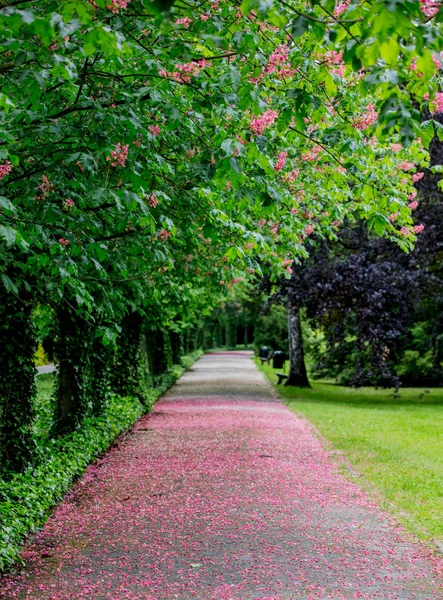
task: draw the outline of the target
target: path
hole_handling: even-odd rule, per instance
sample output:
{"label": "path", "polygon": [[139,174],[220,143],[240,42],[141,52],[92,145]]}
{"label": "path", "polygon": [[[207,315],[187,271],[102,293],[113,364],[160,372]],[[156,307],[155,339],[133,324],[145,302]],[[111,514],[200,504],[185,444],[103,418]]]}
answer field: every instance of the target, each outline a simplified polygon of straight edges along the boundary
{"label": "path", "polygon": [[130,435],[87,472],[40,533],[27,546],[23,554],[28,568],[21,577],[9,580],[3,590],[4,598],[57,599],[233,600],[345,599],[413,599],[442,598],[442,560],[414,543],[370,502],[358,486],[344,479],[333,460],[306,424],[274,398],[273,391],[247,355],[235,352],[203,356],[157,404],[151,416],[142,417]]}

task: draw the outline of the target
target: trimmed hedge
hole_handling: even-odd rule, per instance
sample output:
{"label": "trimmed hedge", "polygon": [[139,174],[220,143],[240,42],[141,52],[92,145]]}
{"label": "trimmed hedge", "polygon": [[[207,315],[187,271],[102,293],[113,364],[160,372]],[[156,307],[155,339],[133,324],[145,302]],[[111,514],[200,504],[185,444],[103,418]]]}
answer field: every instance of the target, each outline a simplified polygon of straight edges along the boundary
{"label": "trimmed hedge", "polygon": [[[44,524],[54,506],[63,496],[73,483],[85,470],[90,463],[105,452],[117,436],[129,429],[133,424],[146,410],[137,398],[113,396],[103,415],[85,418],[81,428],[56,440],[50,440],[50,444],[44,448],[44,458],[38,465],[22,474],[15,475],[11,480],[6,481],[0,480],[0,571],[4,571],[20,561],[20,550],[26,536]],[[154,388],[147,389],[148,411],[155,402],[183,373],[203,352],[198,351],[182,358],[181,365],[174,365],[169,373],[164,375],[160,384]]]}

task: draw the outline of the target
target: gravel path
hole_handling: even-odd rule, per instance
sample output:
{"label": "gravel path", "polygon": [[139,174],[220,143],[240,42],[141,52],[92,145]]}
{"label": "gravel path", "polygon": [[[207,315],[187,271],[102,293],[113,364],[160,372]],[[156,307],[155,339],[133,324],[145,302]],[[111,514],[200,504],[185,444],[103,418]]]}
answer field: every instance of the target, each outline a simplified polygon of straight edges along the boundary
{"label": "gravel path", "polygon": [[248,353],[218,353],[202,357],[134,428],[124,440],[88,471],[46,524],[44,531],[30,539],[22,554],[27,566],[21,575],[3,580],[0,597],[55,600],[76,598],[161,600],[172,599],[226,600],[355,599],[443,599],[442,582],[443,560],[412,540],[368,499],[357,485],[345,479],[327,451],[304,420],[298,418],[274,397],[273,390],[253,363]]}

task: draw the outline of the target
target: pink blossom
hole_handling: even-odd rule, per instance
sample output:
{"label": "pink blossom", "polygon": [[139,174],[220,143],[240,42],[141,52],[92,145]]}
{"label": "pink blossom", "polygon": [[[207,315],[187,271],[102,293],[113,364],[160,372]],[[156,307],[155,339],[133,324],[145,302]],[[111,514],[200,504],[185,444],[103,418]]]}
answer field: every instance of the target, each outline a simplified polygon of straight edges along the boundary
{"label": "pink blossom", "polygon": [[287,152],[281,152],[278,156],[274,168],[276,172],[280,171],[284,166],[286,160],[287,154]]}
{"label": "pink blossom", "polygon": [[68,240],[64,238],[60,238],[58,241],[62,246],[66,246],[70,243],[69,240]]}
{"label": "pink blossom", "polygon": [[282,266],[285,267],[290,265],[294,262],[293,259],[284,259],[282,263]]}
{"label": "pink blossom", "polygon": [[443,111],[443,92],[437,92],[435,97],[433,101],[432,101],[430,105],[430,109],[432,113],[442,113]]}
{"label": "pink blossom", "polygon": [[6,177],[12,170],[12,165],[9,160],[6,160],[4,164],[0,164],[0,181]]}
{"label": "pink blossom", "polygon": [[146,196],[146,200],[149,207],[155,208],[158,204],[158,200],[154,193],[150,195]]}
{"label": "pink blossom", "polygon": [[159,233],[159,235],[158,236],[161,241],[164,242],[170,237],[171,233],[171,232],[164,229],[162,229]]}
{"label": "pink blossom", "polygon": [[68,210],[72,209],[75,205],[74,201],[70,198],[68,198],[64,201],[63,205],[66,210]]}
{"label": "pink blossom", "polygon": [[415,183],[420,180],[424,177],[424,172],[418,172],[412,175],[412,182]]}
{"label": "pink blossom", "polygon": [[295,215],[298,214],[299,210],[297,207],[293,207],[290,209],[290,213]]}
{"label": "pink blossom", "polygon": [[49,193],[53,192],[54,188],[54,186],[49,180],[46,175],[42,175],[42,183],[36,188],[41,190],[44,196]]}
{"label": "pink blossom", "polygon": [[440,0],[420,0],[420,8],[422,12],[425,16],[430,18],[434,17],[437,13],[441,4]]}
{"label": "pink blossom", "polygon": [[388,218],[390,219],[388,220],[392,223],[396,221],[399,215],[399,213],[397,212],[395,213],[391,213]]}
{"label": "pink blossom", "polygon": [[338,219],[333,221],[332,220],[332,224],[334,227],[338,227],[341,223],[342,222]]}
{"label": "pink blossom", "polygon": [[376,112],[374,107],[371,102],[367,107],[367,112],[361,115],[354,119],[352,125],[361,131],[366,129],[373,125],[376,121],[378,117],[378,113]]}
{"label": "pink blossom", "polygon": [[207,21],[210,17],[211,16],[205,13],[204,13],[200,15],[200,19],[203,21]]}
{"label": "pink blossom", "polygon": [[178,25],[184,25],[182,26],[186,29],[188,29],[190,24],[192,23],[192,19],[188,17],[181,17],[183,18],[179,18],[174,22]]}
{"label": "pink blossom", "polygon": [[266,219],[262,219],[260,220],[259,220],[257,224],[259,227],[263,227],[266,223]]}
{"label": "pink blossom", "polygon": [[440,69],[442,64],[441,61],[440,57],[435,54],[433,54],[432,57],[433,62],[436,69],[437,70],[439,70]]}
{"label": "pink blossom", "polygon": [[417,194],[417,190],[414,189],[408,196],[408,200],[414,200],[416,198]]}
{"label": "pink blossom", "polygon": [[404,236],[410,236],[412,232],[410,228],[406,226],[403,226],[400,230],[400,234]]}
{"label": "pink blossom", "polygon": [[412,202],[408,204],[409,209],[414,210],[418,207],[418,201],[415,200],[413,201]]}
{"label": "pink blossom", "polygon": [[119,10],[120,9],[126,9],[128,5],[131,0],[111,0],[111,4],[106,6],[111,10],[111,12],[118,14]]}
{"label": "pink blossom", "polygon": [[419,233],[420,233],[424,230],[425,226],[423,225],[424,224],[414,225],[413,229],[416,234]]}
{"label": "pink blossom", "polygon": [[310,236],[313,232],[314,230],[314,226],[310,224],[311,225],[306,226],[304,231],[306,236]]}
{"label": "pink blossom", "polygon": [[278,78],[282,79],[283,78],[292,77],[297,72],[291,66],[288,58],[289,52],[289,48],[286,44],[282,44],[273,51],[270,56],[267,64],[261,76],[261,77],[267,74],[276,74]]}
{"label": "pink blossom", "polygon": [[330,51],[323,55],[319,55],[318,59],[323,61],[326,67],[328,67],[331,73],[339,75],[341,77],[343,77],[345,73],[345,65],[343,59],[343,50],[339,51]]}
{"label": "pink blossom", "polygon": [[161,131],[159,126],[157,125],[152,125],[148,127],[150,133],[155,137],[159,135],[160,131]]}
{"label": "pink blossom", "polygon": [[115,150],[111,150],[111,155],[106,157],[106,161],[114,161],[110,163],[113,168],[119,166],[124,167],[128,154],[128,145],[123,145],[120,143],[118,143]]}
{"label": "pink blossom", "polygon": [[301,155],[301,159],[304,161],[313,161],[318,159],[318,155],[319,155],[322,149],[319,145],[315,145],[312,149],[307,151]]}
{"label": "pink blossom", "polygon": [[278,114],[276,110],[268,110],[262,115],[260,115],[254,119],[251,123],[250,127],[252,132],[257,135],[262,135],[263,131],[271,127],[274,123],[276,118],[277,118]]}
{"label": "pink blossom", "polygon": [[396,153],[402,150],[402,145],[398,143],[393,143],[391,146],[392,151]]}
{"label": "pink blossom", "polygon": [[334,9],[334,15],[335,17],[339,17],[347,8],[350,3],[350,0],[344,0],[346,1],[336,4],[336,5]]}
{"label": "pink blossom", "polygon": [[409,161],[403,161],[399,166],[398,168],[403,171],[409,171],[415,168],[415,164]]}

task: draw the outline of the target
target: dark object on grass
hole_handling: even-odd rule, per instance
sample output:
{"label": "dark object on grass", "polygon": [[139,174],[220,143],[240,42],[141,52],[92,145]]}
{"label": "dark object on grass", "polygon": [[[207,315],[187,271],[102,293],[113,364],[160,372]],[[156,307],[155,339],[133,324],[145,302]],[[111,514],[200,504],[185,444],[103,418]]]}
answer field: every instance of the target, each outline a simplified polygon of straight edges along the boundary
{"label": "dark object on grass", "polygon": [[273,357],[273,368],[276,369],[284,368],[286,357],[285,353],[279,350],[278,350],[274,352]]}
{"label": "dark object on grass", "polygon": [[287,375],[283,373],[277,373],[278,379],[277,385],[279,385],[281,384],[283,380],[288,379],[288,375]]}

